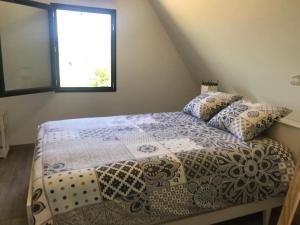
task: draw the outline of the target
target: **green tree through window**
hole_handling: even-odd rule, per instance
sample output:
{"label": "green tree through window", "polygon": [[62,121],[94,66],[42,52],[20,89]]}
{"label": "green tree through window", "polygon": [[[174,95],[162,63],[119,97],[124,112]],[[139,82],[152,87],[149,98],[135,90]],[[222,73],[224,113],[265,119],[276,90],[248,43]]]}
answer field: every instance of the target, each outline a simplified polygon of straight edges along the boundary
{"label": "green tree through window", "polygon": [[90,80],[90,86],[93,87],[109,87],[110,85],[110,77],[107,69],[97,69],[94,74],[92,78]]}

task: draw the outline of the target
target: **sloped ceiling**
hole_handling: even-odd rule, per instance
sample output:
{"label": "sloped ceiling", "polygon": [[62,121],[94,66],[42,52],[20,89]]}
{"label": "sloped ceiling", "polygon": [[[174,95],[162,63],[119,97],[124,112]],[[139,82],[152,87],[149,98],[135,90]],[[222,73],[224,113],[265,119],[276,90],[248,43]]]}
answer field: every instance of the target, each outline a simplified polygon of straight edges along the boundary
{"label": "sloped ceiling", "polygon": [[300,74],[300,0],[185,0],[150,0],[150,1],[190,71],[199,83],[203,79],[220,80],[221,90],[240,93],[255,101],[269,102],[275,104],[284,105],[294,110],[290,118],[300,121],[300,87],[290,85],[290,77]]}

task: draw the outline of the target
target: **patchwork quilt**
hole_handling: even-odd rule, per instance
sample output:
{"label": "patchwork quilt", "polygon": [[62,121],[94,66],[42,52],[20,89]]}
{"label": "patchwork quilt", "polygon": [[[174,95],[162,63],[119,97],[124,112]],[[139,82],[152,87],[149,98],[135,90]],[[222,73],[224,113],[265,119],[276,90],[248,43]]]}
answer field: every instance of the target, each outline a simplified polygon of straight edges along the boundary
{"label": "patchwork quilt", "polygon": [[49,122],[42,124],[39,128],[32,174],[33,178],[32,201],[32,219],[35,225],[140,225],[157,224],[230,206],[264,200],[285,193],[294,171],[294,165],[291,154],[285,147],[273,140],[263,137],[246,142],[241,141],[230,133],[208,126],[199,119],[181,112],[164,113],[79,119]]}

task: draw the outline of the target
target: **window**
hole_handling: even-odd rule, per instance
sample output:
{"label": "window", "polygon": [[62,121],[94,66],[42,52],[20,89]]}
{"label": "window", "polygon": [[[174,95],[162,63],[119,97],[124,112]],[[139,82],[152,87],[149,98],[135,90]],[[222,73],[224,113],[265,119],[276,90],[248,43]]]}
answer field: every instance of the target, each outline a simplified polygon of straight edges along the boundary
{"label": "window", "polygon": [[116,19],[116,14],[115,10],[73,6],[57,4],[53,4],[53,11],[54,20],[53,24],[54,44],[54,55],[56,78],[56,87],[57,91],[116,91],[116,33],[115,29]]}
{"label": "window", "polygon": [[116,91],[116,10],[95,8],[57,4],[50,5],[33,1],[17,0],[0,0],[0,93],[0,97],[52,91]]}
{"label": "window", "polygon": [[54,82],[53,76],[51,50],[50,44],[51,40],[50,35],[49,17],[51,9],[49,5],[33,1],[15,0],[1,0],[0,3],[0,97],[4,97],[18,95],[29,94],[52,91]]}

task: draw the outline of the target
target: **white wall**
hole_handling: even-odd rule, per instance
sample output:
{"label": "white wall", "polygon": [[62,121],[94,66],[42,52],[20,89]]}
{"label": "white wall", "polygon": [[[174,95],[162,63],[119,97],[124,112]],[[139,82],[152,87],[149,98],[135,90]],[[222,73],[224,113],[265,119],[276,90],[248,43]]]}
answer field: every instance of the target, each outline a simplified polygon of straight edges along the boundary
{"label": "white wall", "polygon": [[199,88],[193,80],[157,17],[148,1],[144,0],[96,0],[72,0],[74,1],[54,1],[61,3],[84,5],[98,7],[105,7],[117,9],[117,92],[113,93],[48,93],[2,98],[0,100],[0,108],[4,108],[8,111],[9,121],[9,140],[10,144],[19,144],[30,143],[35,140],[37,125],[45,121],[81,117],[98,116],[149,112],[172,111],[180,110],[190,99],[199,92]]}
{"label": "white wall", "polygon": [[186,1],[178,0],[150,0],[182,56],[187,66],[198,81],[202,79],[212,79],[219,80],[222,90],[240,93],[253,100],[287,106],[295,111],[288,117],[300,121],[300,87],[290,85],[290,77],[300,73],[300,0],[294,0],[190,0]]}

